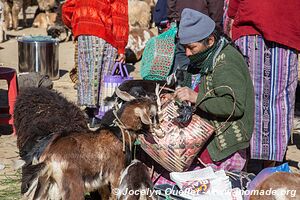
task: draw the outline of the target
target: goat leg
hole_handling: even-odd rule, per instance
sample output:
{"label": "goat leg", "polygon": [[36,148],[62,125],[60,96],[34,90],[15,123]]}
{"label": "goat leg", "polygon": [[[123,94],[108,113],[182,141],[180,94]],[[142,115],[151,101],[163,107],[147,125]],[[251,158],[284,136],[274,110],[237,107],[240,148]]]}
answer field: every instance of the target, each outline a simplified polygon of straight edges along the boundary
{"label": "goat leg", "polygon": [[80,200],[84,200],[84,183],[81,177],[78,175],[81,173],[76,170],[68,169],[67,171],[63,171],[62,176],[57,179],[56,177],[56,183],[57,181],[58,185],[62,198],[62,200],[75,200],[73,199]]}
{"label": "goat leg", "polygon": [[12,19],[13,27],[16,31],[18,28],[19,23],[18,16],[18,15],[23,5],[23,0],[19,0],[21,1],[15,1],[13,2],[12,13]]}
{"label": "goat leg", "polygon": [[24,4],[22,6],[23,12],[23,27],[27,27],[28,26],[27,22],[26,11],[27,6],[28,7],[27,3],[29,2],[26,1],[22,3]]}
{"label": "goat leg", "polygon": [[116,179],[112,182],[111,183],[111,189],[112,193],[111,191],[111,195],[109,199],[110,200],[117,200],[117,193],[115,192],[118,192],[119,180],[119,178],[114,178]]}
{"label": "goat leg", "polygon": [[4,12],[3,10],[4,18],[4,23],[5,21],[4,26],[5,30],[9,30],[10,28],[10,20],[11,6],[9,2],[5,1],[4,4]]}
{"label": "goat leg", "polygon": [[107,200],[109,199],[111,194],[109,185],[107,184],[108,185],[104,185],[99,188],[98,191],[101,197],[101,199],[104,199],[102,200],[107,199]]}

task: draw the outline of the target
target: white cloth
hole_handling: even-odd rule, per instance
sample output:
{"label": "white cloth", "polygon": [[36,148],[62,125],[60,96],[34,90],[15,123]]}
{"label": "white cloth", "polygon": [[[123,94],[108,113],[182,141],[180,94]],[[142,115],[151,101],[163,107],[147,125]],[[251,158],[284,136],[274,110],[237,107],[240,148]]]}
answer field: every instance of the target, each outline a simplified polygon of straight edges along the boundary
{"label": "white cloth", "polygon": [[227,200],[242,200],[241,192],[239,188],[232,189],[232,186],[228,176],[226,175],[224,170],[214,172],[210,166],[206,168],[194,171],[186,172],[174,172],[170,173],[170,179],[176,183],[180,189],[179,195],[185,198],[193,200],[220,200],[218,199]]}

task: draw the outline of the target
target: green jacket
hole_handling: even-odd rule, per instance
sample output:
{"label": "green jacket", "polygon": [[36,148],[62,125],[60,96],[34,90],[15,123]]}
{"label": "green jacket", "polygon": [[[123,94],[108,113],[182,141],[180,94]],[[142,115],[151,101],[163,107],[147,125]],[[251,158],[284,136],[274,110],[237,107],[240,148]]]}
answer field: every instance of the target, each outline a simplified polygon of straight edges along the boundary
{"label": "green jacket", "polygon": [[228,44],[218,55],[214,64],[212,72],[203,77],[199,85],[199,91],[196,103],[197,113],[210,121],[216,129],[215,133],[209,143],[208,148],[209,153],[213,161],[219,161],[229,156],[237,151],[248,147],[252,135],[254,123],[254,94],[252,81],[245,61],[243,57],[235,48]]}

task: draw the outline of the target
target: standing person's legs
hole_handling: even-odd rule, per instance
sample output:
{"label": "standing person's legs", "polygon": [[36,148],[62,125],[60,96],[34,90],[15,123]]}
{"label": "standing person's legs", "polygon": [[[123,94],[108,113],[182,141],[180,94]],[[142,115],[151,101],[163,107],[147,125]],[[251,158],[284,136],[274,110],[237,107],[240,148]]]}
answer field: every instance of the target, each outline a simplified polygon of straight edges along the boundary
{"label": "standing person's legs", "polygon": [[105,41],[100,38],[93,36],[79,36],[78,39],[78,88],[77,93],[78,91],[78,106],[86,106],[91,118],[97,113],[99,105],[99,86],[101,67],[103,62],[103,58],[105,46]]}
{"label": "standing person's legs", "polygon": [[295,53],[287,48],[278,44],[267,42],[259,36],[246,36],[237,40],[237,44],[245,55],[249,57],[249,69],[253,81],[255,93],[255,120],[254,131],[250,145],[251,158],[254,159],[265,160],[263,166],[265,167],[274,166],[276,160],[280,162],[283,160],[292,129],[293,116],[294,112],[295,92],[297,81],[297,58]]}
{"label": "standing person's legs", "polygon": [[115,63],[115,60],[117,56],[117,49],[112,46],[111,44],[107,43],[105,45],[103,61],[101,69],[100,79],[99,88],[100,86],[99,93],[99,111],[97,117],[101,118],[106,111],[110,109],[110,107],[106,105],[105,106],[104,100],[108,95],[112,95],[113,94],[108,94],[108,91],[105,90],[108,89],[104,87],[104,78],[106,75],[110,75],[112,74],[112,70]]}

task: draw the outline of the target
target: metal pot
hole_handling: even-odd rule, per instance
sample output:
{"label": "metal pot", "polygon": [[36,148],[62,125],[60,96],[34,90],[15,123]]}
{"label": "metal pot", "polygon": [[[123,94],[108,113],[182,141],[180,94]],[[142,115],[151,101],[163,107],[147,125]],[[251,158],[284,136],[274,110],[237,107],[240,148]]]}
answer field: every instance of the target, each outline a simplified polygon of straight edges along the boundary
{"label": "metal pot", "polygon": [[19,72],[38,72],[43,75],[48,75],[51,80],[55,80],[59,79],[59,43],[57,39],[54,39],[48,36],[24,36],[18,39],[19,66]]}

